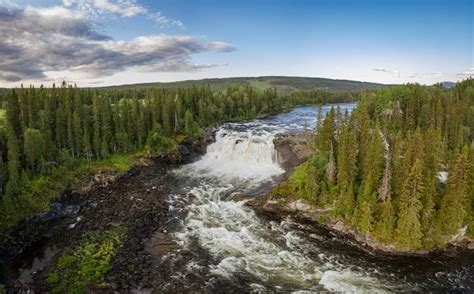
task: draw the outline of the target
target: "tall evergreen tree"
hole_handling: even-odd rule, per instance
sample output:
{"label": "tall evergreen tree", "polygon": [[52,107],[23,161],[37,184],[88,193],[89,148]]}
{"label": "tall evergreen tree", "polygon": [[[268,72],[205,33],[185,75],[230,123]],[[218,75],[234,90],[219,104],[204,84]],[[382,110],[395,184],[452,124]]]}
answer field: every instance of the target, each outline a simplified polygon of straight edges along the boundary
{"label": "tall evergreen tree", "polygon": [[439,215],[438,223],[441,233],[445,238],[449,238],[457,233],[460,228],[466,223],[467,212],[470,211],[469,204],[469,199],[468,194],[470,177],[469,157],[468,148],[466,145],[460,153],[455,156],[450,165],[446,194],[442,200]]}
{"label": "tall evergreen tree", "polygon": [[423,164],[420,159],[416,159],[405,181],[400,198],[396,234],[396,240],[401,249],[417,249],[421,247],[422,243],[422,236],[421,214],[422,205],[421,200],[425,191],[423,185]]}

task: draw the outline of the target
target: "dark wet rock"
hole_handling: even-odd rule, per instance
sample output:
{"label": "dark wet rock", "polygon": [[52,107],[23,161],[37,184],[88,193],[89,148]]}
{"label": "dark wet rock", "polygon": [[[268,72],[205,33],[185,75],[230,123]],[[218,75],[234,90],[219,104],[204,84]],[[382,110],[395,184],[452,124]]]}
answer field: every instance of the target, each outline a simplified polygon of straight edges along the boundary
{"label": "dark wet rock", "polygon": [[157,231],[159,232],[155,232],[151,238],[145,241],[145,251],[155,258],[157,259],[168,253],[172,252],[180,248],[180,246],[173,239],[169,234],[164,233]]}
{"label": "dark wet rock", "polygon": [[308,159],[314,152],[314,150],[308,142],[311,142],[311,135],[306,133],[298,132],[294,132],[292,133],[285,133],[278,136],[274,139],[274,143],[278,158],[279,163],[286,171],[290,171],[296,166],[302,163]]}

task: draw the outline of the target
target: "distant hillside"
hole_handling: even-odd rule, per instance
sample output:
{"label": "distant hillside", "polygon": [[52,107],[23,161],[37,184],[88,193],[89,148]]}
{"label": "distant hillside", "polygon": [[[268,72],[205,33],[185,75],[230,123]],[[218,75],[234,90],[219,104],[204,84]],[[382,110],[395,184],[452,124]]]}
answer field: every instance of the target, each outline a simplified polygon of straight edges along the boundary
{"label": "distant hillside", "polygon": [[105,87],[111,89],[124,89],[150,87],[162,87],[166,88],[185,87],[195,85],[199,86],[208,84],[213,88],[217,90],[224,90],[230,86],[242,86],[249,85],[261,89],[265,89],[270,87],[274,87],[281,92],[289,93],[295,91],[319,90],[344,91],[358,91],[383,87],[387,85],[374,83],[345,80],[341,80],[322,78],[294,77],[273,76],[265,76],[261,77],[247,77],[225,78],[217,78],[197,80],[190,80],[174,82],[162,83],[158,82],[154,83],[148,83],[124,85]]}

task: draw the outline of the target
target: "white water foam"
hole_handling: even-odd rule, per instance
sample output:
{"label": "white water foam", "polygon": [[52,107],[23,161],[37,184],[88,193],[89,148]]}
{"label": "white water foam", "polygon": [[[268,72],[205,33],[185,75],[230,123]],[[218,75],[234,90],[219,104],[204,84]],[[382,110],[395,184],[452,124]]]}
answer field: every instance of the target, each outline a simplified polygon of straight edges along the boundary
{"label": "white water foam", "polygon": [[324,286],[328,290],[337,292],[350,293],[389,293],[388,291],[380,287],[379,282],[375,279],[371,277],[367,276],[362,276],[361,274],[355,273],[349,270],[337,271],[333,270],[329,270],[324,272],[319,283]]}
{"label": "white water foam", "polygon": [[284,172],[277,162],[273,142],[275,132],[252,128],[244,131],[222,128],[216,133],[216,141],[208,147],[207,153],[201,160],[177,170],[179,174],[201,179],[201,183],[187,191],[194,196],[192,203],[187,206],[188,214],[184,221],[182,230],[175,234],[183,246],[191,249],[196,243],[219,262],[210,266],[210,272],[216,276],[231,279],[236,275],[246,274],[254,277],[266,286],[257,283],[252,286],[256,292],[261,291],[270,285],[277,289],[283,288],[308,291],[316,291],[327,290],[341,292],[363,292],[368,290],[382,292],[380,283],[368,274],[356,273],[332,258],[321,257],[311,258],[307,253],[306,247],[318,251],[317,243],[310,242],[291,231],[287,221],[270,223],[263,221],[249,208],[242,202],[226,201],[229,195],[246,193],[254,186],[270,180]]}
{"label": "white water foam", "polygon": [[188,166],[188,168],[193,169],[208,176],[212,176],[228,178],[238,178],[242,180],[248,180],[258,183],[283,173],[284,171],[276,162],[276,153],[274,148],[273,141],[275,134],[267,131],[263,131],[256,134],[250,131],[244,132],[240,132],[222,128],[216,134],[216,142],[208,146],[206,154],[198,161]]}

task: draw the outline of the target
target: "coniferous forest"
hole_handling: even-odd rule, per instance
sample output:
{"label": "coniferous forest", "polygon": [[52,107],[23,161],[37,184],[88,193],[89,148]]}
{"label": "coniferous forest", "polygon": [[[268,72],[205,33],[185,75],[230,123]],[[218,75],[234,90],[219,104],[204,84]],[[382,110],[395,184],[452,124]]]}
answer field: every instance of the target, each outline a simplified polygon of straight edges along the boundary
{"label": "coniferous forest", "polygon": [[18,88],[3,93],[2,99],[5,109],[0,130],[0,188],[1,192],[0,213],[0,227],[3,232],[24,218],[38,212],[47,210],[50,202],[76,179],[77,174],[72,174],[71,170],[79,170],[89,163],[111,159],[117,160],[116,155],[141,153],[154,154],[175,148],[177,139],[199,137],[204,128],[229,120],[242,120],[285,111],[295,105],[353,101],[358,93],[333,93],[326,91],[296,92],[284,97],[278,94],[275,89],[259,90],[249,87],[230,87],[224,91],[217,91],[208,86],[168,89],[159,88],[115,89],[82,89],[63,83],[60,87]]}
{"label": "coniferous forest", "polygon": [[396,86],[364,93],[351,115],[332,109],[324,119],[320,118],[315,138],[316,153],[305,163],[297,168],[288,180],[272,191],[273,196],[295,196],[306,200],[319,208],[331,208],[330,220],[340,219],[347,225],[354,227],[362,234],[384,243],[394,244],[401,251],[442,247],[457,234],[462,234],[467,230],[467,235],[474,236],[474,80],[466,80],[449,89],[416,85]]}

